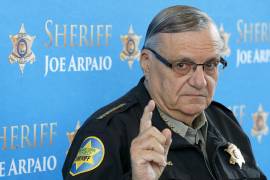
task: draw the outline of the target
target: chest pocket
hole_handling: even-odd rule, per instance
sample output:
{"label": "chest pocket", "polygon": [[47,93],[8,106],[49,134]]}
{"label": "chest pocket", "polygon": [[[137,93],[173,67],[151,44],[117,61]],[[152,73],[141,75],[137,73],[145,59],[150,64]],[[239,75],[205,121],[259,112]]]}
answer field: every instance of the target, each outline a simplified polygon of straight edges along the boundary
{"label": "chest pocket", "polygon": [[191,180],[191,176],[186,172],[177,170],[175,167],[171,166],[166,166],[166,167],[163,172],[160,178],[158,179],[161,180]]}
{"label": "chest pocket", "polygon": [[234,167],[232,171],[232,167],[229,173],[226,173],[228,178],[228,180],[254,180],[258,179],[258,180],[260,179],[260,175],[259,171],[244,164],[241,170],[237,165],[233,165],[238,167]]}
{"label": "chest pocket", "polygon": [[227,156],[219,156],[218,170],[219,170],[221,177],[227,180],[255,180],[260,179],[260,174],[259,170],[255,167],[251,167],[246,161],[246,164],[242,164],[242,168],[239,167],[238,164],[234,164],[234,165],[229,163],[229,157]]}

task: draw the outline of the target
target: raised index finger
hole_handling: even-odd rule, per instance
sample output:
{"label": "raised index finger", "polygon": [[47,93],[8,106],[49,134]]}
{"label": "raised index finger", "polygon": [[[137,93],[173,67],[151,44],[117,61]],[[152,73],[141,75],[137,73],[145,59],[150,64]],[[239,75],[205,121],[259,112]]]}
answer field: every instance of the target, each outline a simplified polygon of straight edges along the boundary
{"label": "raised index finger", "polygon": [[151,127],[152,125],[152,121],[151,121],[154,108],[155,108],[155,102],[152,100],[150,100],[147,105],[148,106],[145,106],[143,114],[141,118],[140,127],[140,132],[141,132]]}

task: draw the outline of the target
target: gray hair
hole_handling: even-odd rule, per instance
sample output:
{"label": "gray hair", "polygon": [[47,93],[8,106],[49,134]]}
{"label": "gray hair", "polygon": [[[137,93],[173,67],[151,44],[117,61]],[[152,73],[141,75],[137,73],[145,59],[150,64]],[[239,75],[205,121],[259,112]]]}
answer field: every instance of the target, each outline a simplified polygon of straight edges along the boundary
{"label": "gray hair", "polygon": [[199,31],[208,28],[210,23],[214,25],[216,28],[216,26],[212,19],[205,13],[198,9],[193,7],[180,5],[176,5],[176,6],[169,7],[163,10],[156,15],[151,22],[148,27],[147,33],[145,38],[144,47],[154,47],[158,45],[156,41],[152,37],[157,34],[160,33],[174,33],[192,31]]}

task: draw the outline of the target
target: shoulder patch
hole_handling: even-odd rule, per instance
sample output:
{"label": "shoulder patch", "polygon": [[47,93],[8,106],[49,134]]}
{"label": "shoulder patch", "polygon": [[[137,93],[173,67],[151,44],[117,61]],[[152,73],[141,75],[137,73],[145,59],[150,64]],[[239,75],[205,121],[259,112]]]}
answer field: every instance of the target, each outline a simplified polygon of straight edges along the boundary
{"label": "shoulder patch", "polygon": [[85,138],[85,139],[81,145],[81,146],[73,163],[70,172],[70,174],[73,176],[86,172],[90,171],[98,167],[102,162],[104,158],[105,152],[104,146],[103,143],[98,137],[94,136],[92,136]]}
{"label": "shoulder patch", "polygon": [[102,119],[111,113],[117,110],[126,105],[126,103],[122,103],[110,109],[98,117],[96,118],[98,119]]}

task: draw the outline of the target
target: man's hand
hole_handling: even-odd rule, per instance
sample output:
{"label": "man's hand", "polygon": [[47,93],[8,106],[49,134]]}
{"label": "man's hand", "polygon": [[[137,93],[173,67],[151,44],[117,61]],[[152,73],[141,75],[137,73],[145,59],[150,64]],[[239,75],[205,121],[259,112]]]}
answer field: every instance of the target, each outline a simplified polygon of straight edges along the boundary
{"label": "man's hand", "polygon": [[157,180],[161,175],[164,169],[167,164],[167,155],[172,141],[171,136],[171,132],[169,129],[165,129],[161,132],[156,128],[152,126],[152,121],[151,121],[154,108],[155,108],[155,102],[151,99],[146,107],[145,106],[144,112],[141,118],[140,126],[140,130],[138,135],[132,142],[130,150],[131,157],[132,175],[132,180]]}

